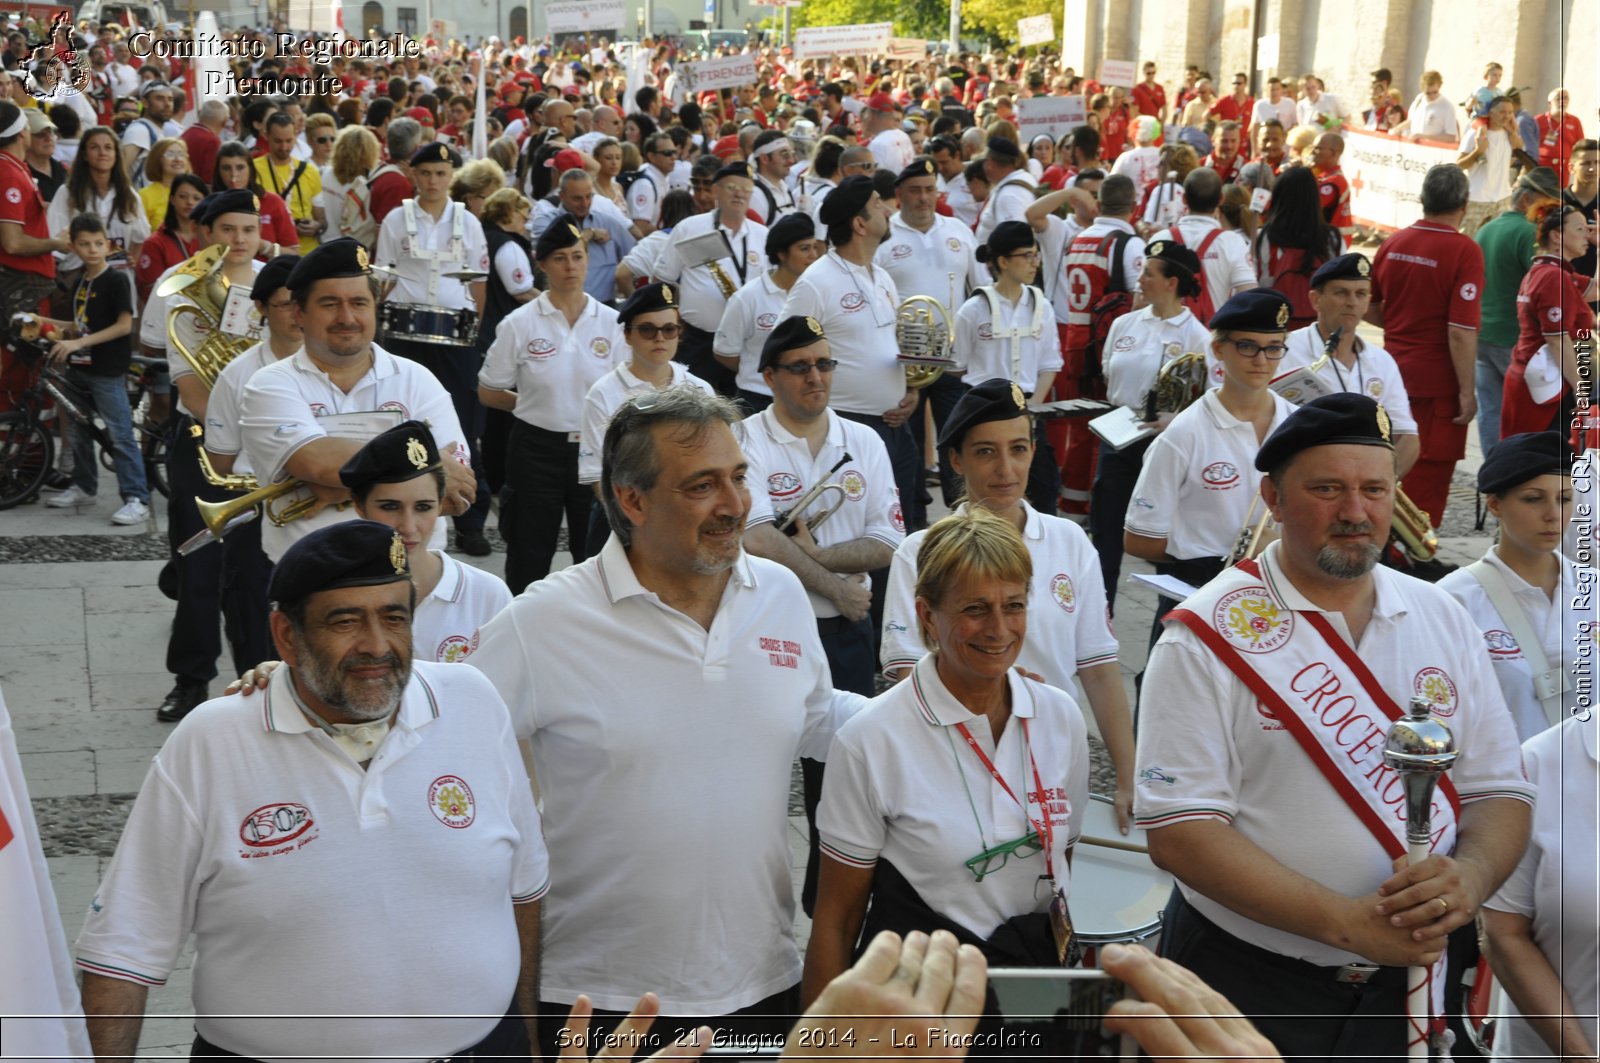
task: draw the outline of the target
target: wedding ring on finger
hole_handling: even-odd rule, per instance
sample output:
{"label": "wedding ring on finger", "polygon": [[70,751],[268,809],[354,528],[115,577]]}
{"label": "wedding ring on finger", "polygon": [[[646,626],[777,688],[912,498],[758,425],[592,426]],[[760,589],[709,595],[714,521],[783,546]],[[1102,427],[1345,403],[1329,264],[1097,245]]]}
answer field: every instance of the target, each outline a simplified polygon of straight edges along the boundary
{"label": "wedding ring on finger", "polygon": [[1448,912],[1450,909],[1449,901],[1442,895],[1435,898],[1441,905],[1444,912]]}

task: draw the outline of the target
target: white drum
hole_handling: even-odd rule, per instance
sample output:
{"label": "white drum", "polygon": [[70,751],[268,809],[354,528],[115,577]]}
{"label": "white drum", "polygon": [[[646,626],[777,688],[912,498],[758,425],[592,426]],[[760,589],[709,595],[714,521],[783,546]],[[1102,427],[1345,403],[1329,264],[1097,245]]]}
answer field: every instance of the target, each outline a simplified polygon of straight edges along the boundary
{"label": "white drum", "polygon": [[[1074,850],[1071,870],[1070,911],[1075,935],[1087,947],[1115,943],[1147,943],[1161,932],[1162,913],[1174,888],[1172,876],[1154,866],[1146,852],[1130,851],[1116,846],[1145,846],[1145,831],[1135,828],[1126,837],[1118,831],[1112,798],[1093,793],[1085,816],[1082,835]],[[1114,845],[1096,844],[1094,838]]]}

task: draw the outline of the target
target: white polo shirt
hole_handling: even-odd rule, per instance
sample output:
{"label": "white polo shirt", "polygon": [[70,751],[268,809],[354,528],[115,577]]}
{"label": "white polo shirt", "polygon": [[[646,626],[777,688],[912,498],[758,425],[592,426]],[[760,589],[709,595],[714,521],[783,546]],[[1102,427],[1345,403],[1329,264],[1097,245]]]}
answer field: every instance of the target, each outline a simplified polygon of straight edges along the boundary
{"label": "white polo shirt", "polygon": [[964,174],[958,174],[955,178],[947,180],[939,177],[939,187],[946,197],[946,203],[956,219],[970,228],[975,226],[982,207],[973,196],[968,185]]}
{"label": "white polo shirt", "polygon": [[976,243],[970,229],[951,217],[935,214],[933,223],[926,233],[907,224],[898,212],[891,217],[889,232],[874,256],[874,265],[889,272],[901,300],[917,294],[935,298],[952,316],[968,293],[991,281],[988,271],[975,260]]}
{"label": "white polo shirt", "polygon": [[[365,1056],[423,1061],[476,1044],[495,1026],[514,995],[522,960],[512,905],[537,901],[548,887],[549,864],[528,780],[505,706],[492,686],[474,671],[417,661],[392,726],[365,770],[301,712],[292,691],[291,668],[280,668],[259,697],[230,696],[208,702],[183,720],[157,755],[76,944],[77,965],[86,971],[143,985],[164,985],[192,931],[196,942],[193,994],[198,1033],[229,1052],[270,1061]],[[427,977],[448,962],[449,977]]]}
{"label": "white polo shirt", "polygon": [[[618,409],[633,396],[657,389],[631,372],[625,358],[616,367],[593,384],[585,396],[578,461],[578,483],[583,484],[597,483],[602,477],[602,447],[607,427]],[[714,394],[714,388],[691,373],[683,363],[670,362],[671,378],[666,387],[688,386],[698,388],[708,394]]]}
{"label": "white polo shirt", "polygon": [[[1260,477],[1253,465],[1261,444],[1251,423],[1237,419],[1223,407],[1215,388],[1178,414],[1149,447],[1126,515],[1125,530],[1144,536],[1167,539],[1167,555],[1180,560],[1224,558],[1230,554],[1259,489]],[[1296,408],[1273,392],[1274,413],[1268,435]]]}
{"label": "white polo shirt", "polygon": [[[1202,257],[1204,280],[1216,308],[1220,308],[1235,290],[1254,288],[1258,283],[1253,256],[1247,238],[1239,231],[1223,231],[1209,246]],[[1177,223],[1175,227],[1162,229],[1149,238],[1149,245],[1164,239],[1173,239],[1173,230],[1177,230],[1182,243],[1197,254],[1201,245],[1212,231],[1220,229],[1221,225],[1216,217],[1186,214]]]}
{"label": "white polo shirt", "polygon": [[830,407],[844,412],[877,416],[895,408],[905,395],[906,383],[895,334],[896,314],[900,299],[893,280],[885,269],[855,267],[832,250],[811,264],[791,288],[781,316],[812,316],[823,325],[832,357],[840,363],[833,374]]}
{"label": "white polo shirt", "polygon": [[[467,448],[450,395],[429,371],[417,363],[393,356],[373,343],[371,368],[346,394],[310,358],[303,347],[294,354],[256,371],[246,383],[240,407],[241,452],[264,483],[283,480],[288,461],[301,447],[330,434],[319,422],[326,416],[393,412],[400,419],[425,421],[441,454],[455,443],[464,457]],[[262,528],[263,549],[275,563],[289,546],[312,531],[354,518],[353,509],[339,510],[329,506],[312,518],[293,521],[281,528],[268,522]],[[445,523],[439,521],[429,547],[443,548],[446,535]],[[390,427],[391,416],[380,427]]]}
{"label": "white polo shirt", "polygon": [[479,628],[511,603],[512,596],[504,581],[492,573],[465,564],[441,550],[433,550],[443,563],[443,573],[433,591],[416,603],[412,624],[414,649],[418,659],[447,663],[463,662],[477,648]]}
{"label": "white polo shirt", "polygon": [[615,311],[585,294],[585,307],[575,324],[569,326],[565,313],[554,305],[546,292],[502,319],[479,374],[480,386],[517,392],[514,414],[519,420],[549,432],[577,433],[582,429],[585,396],[596,381],[613,369],[628,349]]}
{"label": "white polo shirt", "polygon": [[[1382,405],[1390,419],[1392,431],[1397,435],[1418,435],[1418,427],[1412,412],[1407,391],[1395,360],[1386,350],[1357,337],[1355,344],[1355,366],[1345,368],[1336,354],[1317,372],[1318,379],[1333,391],[1366,394]],[[1321,357],[1326,340],[1316,323],[1290,333],[1285,341],[1288,349],[1277,370],[1281,374],[1300,366],[1308,366]]]}
{"label": "white polo shirt", "polygon": [[[1597,762],[1596,721],[1572,719],[1529,740],[1523,747],[1523,760],[1529,781],[1539,788],[1529,844],[1516,869],[1484,906],[1531,919],[1533,940],[1558,976],[1571,1001],[1577,1022],[1592,1046],[1600,1034],[1595,1016],[1600,1010],[1600,927],[1595,916],[1600,906],[1600,881],[1594,857],[1595,840],[1600,829],[1595,810],[1600,804],[1600,766]],[[1508,996],[1494,1046],[1494,1059],[1545,1058],[1550,1049],[1521,1016]]]}
{"label": "white polo shirt", "polygon": [[1107,383],[1107,397],[1112,403],[1143,411],[1148,393],[1154,385],[1161,368],[1181,354],[1201,352],[1210,357],[1211,332],[1184,306],[1176,316],[1164,319],[1157,316],[1149,305],[1122,316],[1112,323],[1103,346],[1103,368]]}
{"label": "white polo shirt", "polygon": [[1257,126],[1270,119],[1276,119],[1283,125],[1285,133],[1297,124],[1296,102],[1287,96],[1282,97],[1275,105],[1269,97],[1264,96],[1256,101],[1252,110],[1250,125]]}
{"label": "white polo shirt", "polygon": [[[161,273],[151,288],[149,296],[137,315],[139,322],[137,339],[140,345],[166,353],[169,341],[166,328],[167,307],[168,297],[157,294],[160,284],[179,270],[183,263],[179,262]],[[169,360],[169,373],[183,360],[174,351]]]}
{"label": "white polo shirt", "polygon": [[[159,333],[159,341],[148,345],[161,348],[167,357],[169,379],[174,382],[181,378],[196,374],[190,362],[176,349],[171,348],[167,324],[168,312],[184,305],[195,305],[190,293],[191,289],[165,297],[157,296],[153,288],[146,305],[147,312],[155,314],[155,320],[140,323],[140,342],[145,343],[147,334]],[[190,351],[197,351],[202,343],[211,335],[211,329],[201,324],[201,318],[187,312],[174,322],[173,329],[181,343]],[[184,401],[180,391],[175,388],[173,392],[179,411],[191,417],[196,416]],[[253,259],[250,264],[254,273],[258,274],[265,264],[261,259]],[[260,324],[259,316],[255,312],[252,304],[249,315],[253,323]],[[178,266],[163,272],[158,282],[177,271]]]}
{"label": "white polo shirt", "polygon": [[738,290],[728,302],[713,341],[713,354],[740,359],[735,381],[737,387],[757,394],[770,395],[771,391],[758,369],[761,351],[769,334],[783,316],[783,309],[788,293],[774,282],[771,272],[763,271]]}
{"label": "white polo shirt", "polygon": [[[1587,656],[1579,657],[1580,645],[1596,620],[1596,574],[1561,556],[1561,582],[1553,601],[1543,590],[1528,583],[1501,560],[1494,546],[1485,553],[1483,560],[1501,574],[1537,638],[1549,666],[1564,670],[1568,688],[1562,700],[1562,717],[1568,716],[1592,701],[1595,646],[1581,647]],[[1440,580],[1437,584],[1465,607],[1481,634],[1520,739],[1525,742],[1552,726],[1533,686],[1532,666],[1515,637],[1477,578],[1463,566]]]}
{"label": "white polo shirt", "polygon": [[[839,507],[813,535],[819,547],[827,547],[864,538],[874,539],[895,550],[905,537],[904,522],[889,456],[881,438],[868,426],[841,418],[832,410],[823,411],[828,421],[827,438],[813,458],[808,440],[791,434],[771,407],[740,422],[737,435],[748,464],[747,479],[752,498],[746,527],[776,522],[780,512],[789,510],[812,487],[824,479],[845,489],[842,501],[835,491],[813,505]],[[833,602],[807,591],[817,618],[840,616]],[[829,471],[848,453],[852,460],[830,476]],[[865,573],[844,576],[865,583]]]}
{"label": "white polo shirt", "polygon": [[[1070,691],[1078,670],[1117,661],[1119,645],[1111,627],[1098,557],[1084,530],[1072,521],[1038,512],[1023,502],[1025,517],[1023,536],[1034,566],[1029,589],[1028,632],[1017,663],[1052,686]],[[925,529],[907,537],[892,559],[884,600],[880,663],[885,673],[916,663],[928,652],[920,637],[915,608],[918,554],[926,535]],[[966,512],[965,502],[955,512]]]}
{"label": "white polo shirt", "polygon": [[787,806],[790,771],[802,748],[830,741],[839,723],[866,699],[835,694],[813,616],[797,577],[776,563],[743,555],[734,566],[709,631],[641,586],[618,537],[612,536],[597,556],[532,584],[482,630],[479,649],[467,660],[509,698],[516,732],[530,741],[543,796],[547,843],[560,875],[544,905],[541,995],[564,1005],[587,993],[598,1009],[629,1009],[646,990],[659,994],[665,1015],[722,1015],[795,985],[802,971],[795,939]]}
{"label": "white polo shirt", "polygon": [[980,211],[974,234],[977,243],[983,243],[998,224],[1005,221],[1024,221],[1026,210],[1036,198],[1036,185],[1026,169],[1013,171],[993,186]]}
{"label": "white polo shirt", "polygon": [[[1059,334],[1052,309],[1038,288],[1025,284],[1014,304],[996,289],[995,293],[1001,312],[1001,321],[994,322],[989,298],[980,290],[961,306],[956,315],[955,357],[964,367],[963,382],[972,387],[994,378],[1013,381],[1031,395],[1035,391],[1040,374],[1059,371],[1063,366]],[[1014,329],[1023,330],[1014,342],[1008,333]]]}
{"label": "white polo shirt", "polygon": [[[1149,830],[1194,819],[1226,822],[1283,865],[1350,898],[1369,894],[1393,874],[1391,858],[1281,722],[1263,713],[1257,696],[1184,624],[1170,621],[1150,656],[1144,689],[1162,692],[1143,701],[1137,743],[1136,819]],[[1403,704],[1427,679],[1449,693],[1444,705],[1460,756],[1449,773],[1464,806],[1475,800],[1506,797],[1532,802],[1534,789],[1522,776],[1520,749],[1472,621],[1454,600],[1436,587],[1379,566],[1371,572],[1377,589],[1373,614],[1355,650],[1381,687]],[[1352,952],[1259,924],[1201,895],[1179,881],[1185,897],[1223,930],[1263,948],[1324,967],[1364,960]],[[1289,582],[1276,563],[1276,542],[1258,559],[1266,581],[1287,609],[1319,613],[1349,642],[1343,615],[1318,609]]]}
{"label": "white polo shirt", "polygon": [[[472,309],[475,305],[467,285],[443,274],[465,269],[487,272],[490,266],[487,246],[480,221],[462,204],[449,200],[437,221],[424,208],[414,205],[415,236],[408,230],[405,204],[390,211],[381,224],[376,247],[375,263],[396,269],[398,280],[384,301],[393,303],[423,305],[453,309]],[[459,244],[454,244],[455,224],[459,214],[462,236]],[[417,256],[431,253],[445,256],[435,263]],[[436,281],[431,275],[436,269],[439,274]]]}
{"label": "white polo shirt", "polygon": [[890,127],[879,132],[866,144],[874,157],[877,167],[898,174],[912,163],[916,154],[915,148],[909,136],[901,129]]}
{"label": "white polo shirt", "polygon": [[679,285],[682,316],[686,322],[706,332],[716,333],[730,297],[726,296],[708,264],[691,268],[685,266],[678,252],[681,241],[717,230],[722,232],[733,252],[716,262],[736,290],[767,269],[766,245],[767,227],[745,219],[736,232],[718,223],[716,211],[685,218],[674,228],[656,263],[655,278]]}
{"label": "white polo shirt", "polygon": [[[996,743],[987,716],[972,713],[943,685],[931,653],[918,663],[911,677],[869,702],[863,711],[842,726],[830,753],[817,822],[824,854],[853,868],[871,868],[882,858],[898,869],[931,909],[987,939],[1008,918],[1049,908],[1050,892],[1038,882],[1046,866],[1044,854],[1014,855],[979,883],[964,862],[985,850],[1027,835],[1048,810],[1055,877],[1063,891],[1071,890],[1066,854],[1080,836],[1088,800],[1089,762],[1086,723],[1070,694],[1009,672],[1012,716]],[[964,724],[1011,790],[1002,789],[956,728]],[[1012,793],[1029,803],[1026,815]]]}
{"label": "white polo shirt", "polygon": [[632,182],[626,193],[626,201],[628,217],[656,225],[659,221],[661,199],[670,188],[670,176],[661,172],[652,164],[647,162],[641,171],[641,176]]}
{"label": "white polo shirt", "polygon": [[241,454],[241,431],[240,414],[245,386],[257,371],[279,361],[264,340],[232,360],[219,373],[210,393],[204,427],[203,445],[206,450],[219,454],[236,455],[233,472],[237,474],[254,473],[249,460]]}

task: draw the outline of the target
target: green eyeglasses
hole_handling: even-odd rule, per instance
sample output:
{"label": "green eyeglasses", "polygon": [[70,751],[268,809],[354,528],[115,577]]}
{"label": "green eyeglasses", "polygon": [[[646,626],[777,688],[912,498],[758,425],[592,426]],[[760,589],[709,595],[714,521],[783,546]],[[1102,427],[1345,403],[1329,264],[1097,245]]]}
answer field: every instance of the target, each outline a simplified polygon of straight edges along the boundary
{"label": "green eyeglasses", "polygon": [[1002,869],[1014,854],[1019,859],[1029,858],[1042,850],[1043,845],[1036,831],[1030,831],[1027,835],[988,849],[965,861],[966,867],[974,874],[975,880],[981,882],[986,876]]}

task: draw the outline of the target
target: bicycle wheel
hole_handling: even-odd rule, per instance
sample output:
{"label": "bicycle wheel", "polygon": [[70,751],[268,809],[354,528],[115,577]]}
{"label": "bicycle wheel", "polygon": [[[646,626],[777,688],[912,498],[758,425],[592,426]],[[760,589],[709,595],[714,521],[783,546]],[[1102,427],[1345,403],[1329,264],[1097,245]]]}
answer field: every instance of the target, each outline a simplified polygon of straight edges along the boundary
{"label": "bicycle wheel", "polygon": [[0,511],[30,500],[37,495],[54,463],[55,445],[52,436],[39,422],[21,412],[0,413]]}
{"label": "bicycle wheel", "polygon": [[167,474],[167,464],[172,423],[170,421],[147,430],[142,445],[147,480],[150,487],[164,497],[170,497],[170,487]]}

